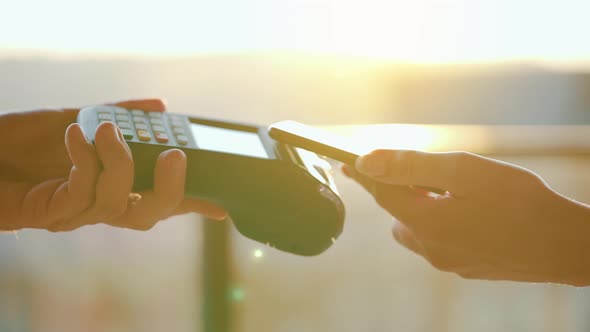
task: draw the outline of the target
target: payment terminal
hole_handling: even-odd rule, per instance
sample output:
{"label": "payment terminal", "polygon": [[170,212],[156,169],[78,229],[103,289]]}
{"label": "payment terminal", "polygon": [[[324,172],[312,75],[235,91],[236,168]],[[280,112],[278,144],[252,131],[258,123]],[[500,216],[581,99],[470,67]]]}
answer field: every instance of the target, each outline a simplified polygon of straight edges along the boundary
{"label": "payment terminal", "polygon": [[146,190],[152,187],[155,162],[160,154],[171,147],[183,150],[187,156],[186,195],[210,201],[226,209],[239,232],[249,238],[287,252],[306,256],[319,254],[331,246],[342,230],[344,217],[344,207],[330,173],[330,165],[314,153],[278,142],[268,136],[267,128],[229,122],[198,118],[180,114],[141,111],[113,106],[91,106],[79,111],[78,120],[89,139],[93,141],[96,128],[101,122],[109,121],[115,123],[121,130],[131,150],[135,166],[134,191]]}

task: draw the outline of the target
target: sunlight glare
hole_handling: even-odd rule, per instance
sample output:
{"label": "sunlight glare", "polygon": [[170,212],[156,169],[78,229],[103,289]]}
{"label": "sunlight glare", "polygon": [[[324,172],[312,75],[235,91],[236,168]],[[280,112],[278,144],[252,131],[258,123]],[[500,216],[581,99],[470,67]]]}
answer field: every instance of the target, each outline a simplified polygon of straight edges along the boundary
{"label": "sunlight glare", "polygon": [[374,58],[417,63],[500,61],[520,59],[554,61],[587,61],[590,56],[590,43],[585,42],[590,25],[587,15],[590,10],[590,2],[585,0],[544,1],[480,0],[421,0],[413,1],[391,0],[305,0],[281,2],[269,0],[254,0],[250,2],[227,0],[211,1],[207,0],[129,1],[104,0],[93,4],[71,0],[42,1],[38,0],[15,1],[2,12],[0,23],[0,55],[12,51],[40,51],[62,53],[99,53],[167,56],[287,51]]}
{"label": "sunlight glare", "polygon": [[[395,149],[429,151],[434,152],[460,148],[464,150],[483,150],[488,149],[491,143],[491,134],[484,128],[480,126],[460,126],[397,124],[373,124],[375,125],[352,126],[328,126],[326,129],[351,141],[353,151],[359,154],[365,154],[376,149]],[[469,137],[469,141],[465,141],[464,137]]]}

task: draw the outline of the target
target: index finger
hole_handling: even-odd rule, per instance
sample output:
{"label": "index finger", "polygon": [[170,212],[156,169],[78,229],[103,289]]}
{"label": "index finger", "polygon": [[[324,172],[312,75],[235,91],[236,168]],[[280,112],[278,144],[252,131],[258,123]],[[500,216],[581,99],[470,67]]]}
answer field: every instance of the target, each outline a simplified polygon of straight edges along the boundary
{"label": "index finger", "polygon": [[114,105],[129,109],[140,109],[149,112],[166,112],[166,103],[161,99],[155,98],[153,99],[130,100],[118,102],[114,104]]}
{"label": "index finger", "polygon": [[433,187],[447,190],[455,196],[462,196],[469,192],[473,186],[477,176],[485,172],[483,163],[478,163],[478,156],[465,152],[454,152],[432,153],[408,150],[376,150],[369,154],[361,157],[357,160],[356,167],[358,171],[378,181],[388,184]]}
{"label": "index finger", "polygon": [[344,167],[343,170],[347,176],[355,180],[371,194],[377,203],[394,217],[404,224],[413,228],[423,224],[427,221],[436,218],[448,208],[450,196],[446,195],[429,196],[422,193],[417,192],[409,186],[404,186],[392,185],[374,180],[360,173],[351,167]]}
{"label": "index finger", "polygon": [[[157,98],[148,98],[150,99],[145,99],[127,100],[123,101],[106,103],[105,105],[112,105],[121,107],[129,109],[138,109],[143,110],[149,112],[165,112],[167,107],[166,108],[166,103],[163,99]],[[58,110],[69,116],[71,119],[68,124],[75,120],[77,114],[81,108],[78,107],[74,108],[62,108]]]}

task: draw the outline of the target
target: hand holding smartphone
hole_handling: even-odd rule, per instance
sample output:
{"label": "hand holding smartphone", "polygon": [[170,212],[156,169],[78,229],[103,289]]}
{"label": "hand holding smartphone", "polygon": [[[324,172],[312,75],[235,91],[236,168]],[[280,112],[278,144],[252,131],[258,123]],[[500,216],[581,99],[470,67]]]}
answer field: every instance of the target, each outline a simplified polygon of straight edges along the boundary
{"label": "hand holding smartphone", "polygon": [[[291,120],[287,120],[272,124],[269,128],[269,136],[278,141],[287,144],[308,150],[329,158],[354,166],[357,159],[361,153],[361,149],[356,147],[355,143],[330,132],[316,128]],[[416,186],[436,194],[443,195],[446,191],[441,189],[428,187]]]}

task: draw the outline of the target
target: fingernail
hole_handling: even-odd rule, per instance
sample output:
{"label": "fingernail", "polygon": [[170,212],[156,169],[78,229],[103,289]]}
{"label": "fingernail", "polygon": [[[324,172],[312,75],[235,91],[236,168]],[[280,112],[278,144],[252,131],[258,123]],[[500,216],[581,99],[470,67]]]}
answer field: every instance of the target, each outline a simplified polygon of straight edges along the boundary
{"label": "fingernail", "polygon": [[386,175],[387,171],[386,159],[374,154],[368,154],[370,155],[365,155],[358,158],[355,165],[356,169],[360,172],[366,175],[375,177],[382,176]]}

